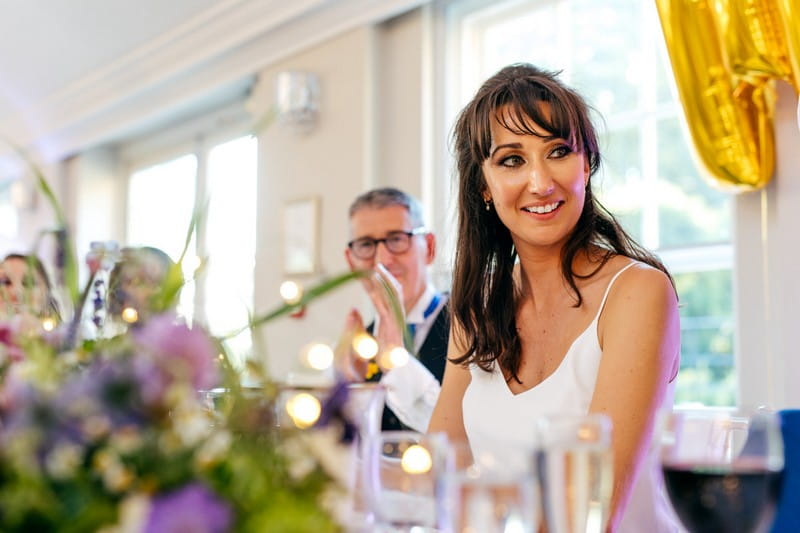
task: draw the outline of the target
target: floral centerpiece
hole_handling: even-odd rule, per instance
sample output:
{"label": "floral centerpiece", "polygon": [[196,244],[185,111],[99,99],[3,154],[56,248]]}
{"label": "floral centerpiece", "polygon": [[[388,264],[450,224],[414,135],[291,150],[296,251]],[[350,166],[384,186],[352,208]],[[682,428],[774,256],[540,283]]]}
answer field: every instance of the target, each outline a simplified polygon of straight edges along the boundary
{"label": "floral centerpiece", "polygon": [[[263,377],[261,389],[247,392],[240,387],[238,375],[228,362],[224,344],[199,326],[182,323],[172,312],[182,281],[180,260],[150,300],[155,314],[145,323],[110,338],[80,339],[79,327],[97,268],[92,264],[86,290],[77,290],[77,264],[66,231],[59,234],[62,279],[74,308],[57,327],[17,316],[0,324],[0,531],[210,532],[227,531],[339,531],[331,506],[344,489],[343,473],[336,470],[336,461],[324,456],[353,437],[353,425],[343,412],[344,386],[332,392],[310,437],[307,429],[300,439],[291,429],[277,427],[275,404],[277,389],[257,366],[250,369]],[[252,321],[256,325],[289,313],[361,274],[348,273],[311,288],[302,296]],[[51,201],[61,228],[65,228],[63,216],[43,176],[37,172],[40,188]],[[212,406],[205,392],[220,386],[226,393]]]}

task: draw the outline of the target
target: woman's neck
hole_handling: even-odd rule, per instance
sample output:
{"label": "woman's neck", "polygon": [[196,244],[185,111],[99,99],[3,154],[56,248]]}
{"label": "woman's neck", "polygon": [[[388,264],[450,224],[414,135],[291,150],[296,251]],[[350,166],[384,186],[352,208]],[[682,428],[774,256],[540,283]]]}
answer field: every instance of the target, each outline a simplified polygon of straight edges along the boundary
{"label": "woman's neck", "polygon": [[[520,255],[520,259],[516,278],[523,296],[532,299],[536,308],[550,306],[555,301],[559,301],[566,297],[574,299],[575,295],[564,275],[562,268],[562,260],[560,250],[558,253],[534,254]],[[572,271],[579,276],[588,275],[597,268],[599,259],[595,259],[594,255],[586,251],[581,251],[576,254],[572,262]],[[582,279],[576,278],[575,281],[580,285]]]}

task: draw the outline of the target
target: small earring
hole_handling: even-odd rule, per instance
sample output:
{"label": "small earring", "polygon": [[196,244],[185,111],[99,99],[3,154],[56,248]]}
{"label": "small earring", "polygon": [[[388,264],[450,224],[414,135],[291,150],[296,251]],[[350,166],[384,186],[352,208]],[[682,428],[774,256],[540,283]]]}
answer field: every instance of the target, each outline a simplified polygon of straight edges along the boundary
{"label": "small earring", "polygon": [[486,198],[485,200],[484,198],[485,205],[485,209],[486,211],[490,211],[490,208],[492,201],[490,198]]}

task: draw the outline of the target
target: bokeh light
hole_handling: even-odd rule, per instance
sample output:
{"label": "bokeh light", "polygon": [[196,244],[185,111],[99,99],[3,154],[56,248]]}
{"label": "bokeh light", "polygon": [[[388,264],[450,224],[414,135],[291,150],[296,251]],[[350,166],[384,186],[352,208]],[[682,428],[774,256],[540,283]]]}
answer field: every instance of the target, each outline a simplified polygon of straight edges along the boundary
{"label": "bokeh light", "polygon": [[305,364],[311,368],[317,370],[326,370],[332,366],[334,358],[334,353],[331,347],[323,343],[312,343],[305,351]]}
{"label": "bokeh light", "polygon": [[295,281],[287,280],[280,285],[279,291],[282,298],[286,304],[293,305],[299,303],[303,296],[303,287]]}
{"label": "bokeh light", "polygon": [[318,420],[321,413],[321,405],[318,399],[309,393],[298,393],[290,398],[286,404],[286,410],[294,423],[297,427],[303,429],[311,426]]}
{"label": "bokeh light", "polygon": [[430,454],[426,448],[420,445],[416,444],[406,449],[402,456],[401,462],[401,466],[404,472],[411,474],[422,474],[428,472],[432,467],[432,459]]}
{"label": "bokeh light", "polygon": [[355,336],[352,343],[353,349],[359,357],[365,360],[369,360],[373,358],[377,355],[379,347],[377,341],[370,335],[366,333],[362,333]]}
{"label": "bokeh light", "polygon": [[137,322],[139,318],[138,316],[138,312],[135,308],[131,307],[127,307],[122,310],[121,316],[122,320],[126,322],[131,324]]}
{"label": "bokeh light", "polygon": [[398,346],[389,350],[382,352],[379,358],[379,365],[387,370],[404,366],[408,363],[410,355],[406,349],[400,346]]}

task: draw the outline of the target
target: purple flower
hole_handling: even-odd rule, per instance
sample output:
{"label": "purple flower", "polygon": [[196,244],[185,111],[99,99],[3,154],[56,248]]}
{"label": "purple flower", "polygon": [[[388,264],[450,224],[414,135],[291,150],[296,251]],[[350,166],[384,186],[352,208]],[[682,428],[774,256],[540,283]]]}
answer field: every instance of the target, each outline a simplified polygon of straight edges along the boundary
{"label": "purple flower", "polygon": [[173,314],[162,314],[152,318],[142,327],[134,332],[136,343],[154,355],[159,366],[167,370],[173,379],[184,379],[199,391],[214,388],[218,383],[218,375],[216,361],[217,350],[206,332],[199,328],[191,329],[184,324],[176,323]]}
{"label": "purple flower", "polygon": [[142,395],[146,384],[132,366],[130,361],[123,359],[112,359],[96,358],[83,372],[66,382],[59,393],[59,404],[63,406],[71,406],[82,403],[90,408],[91,412],[83,412],[75,416],[85,417],[97,414],[102,414],[108,417],[114,427],[133,425],[138,426],[145,422],[146,416]]}
{"label": "purple flower", "polygon": [[8,417],[14,413],[21,410],[30,403],[34,393],[32,385],[26,380],[18,366],[15,365],[8,368],[0,386],[0,433]]}
{"label": "purple flower", "polygon": [[356,435],[357,431],[356,427],[348,417],[345,409],[349,395],[349,390],[346,382],[340,381],[333,388],[329,395],[322,404],[322,412],[314,427],[325,427],[335,422],[340,423],[342,430],[341,440],[344,444],[352,442]]}
{"label": "purple flower", "polygon": [[191,483],[175,491],[157,497],[153,500],[144,533],[212,533],[228,531],[231,523],[231,511],[228,505],[218,497],[205,486],[199,483]]}

